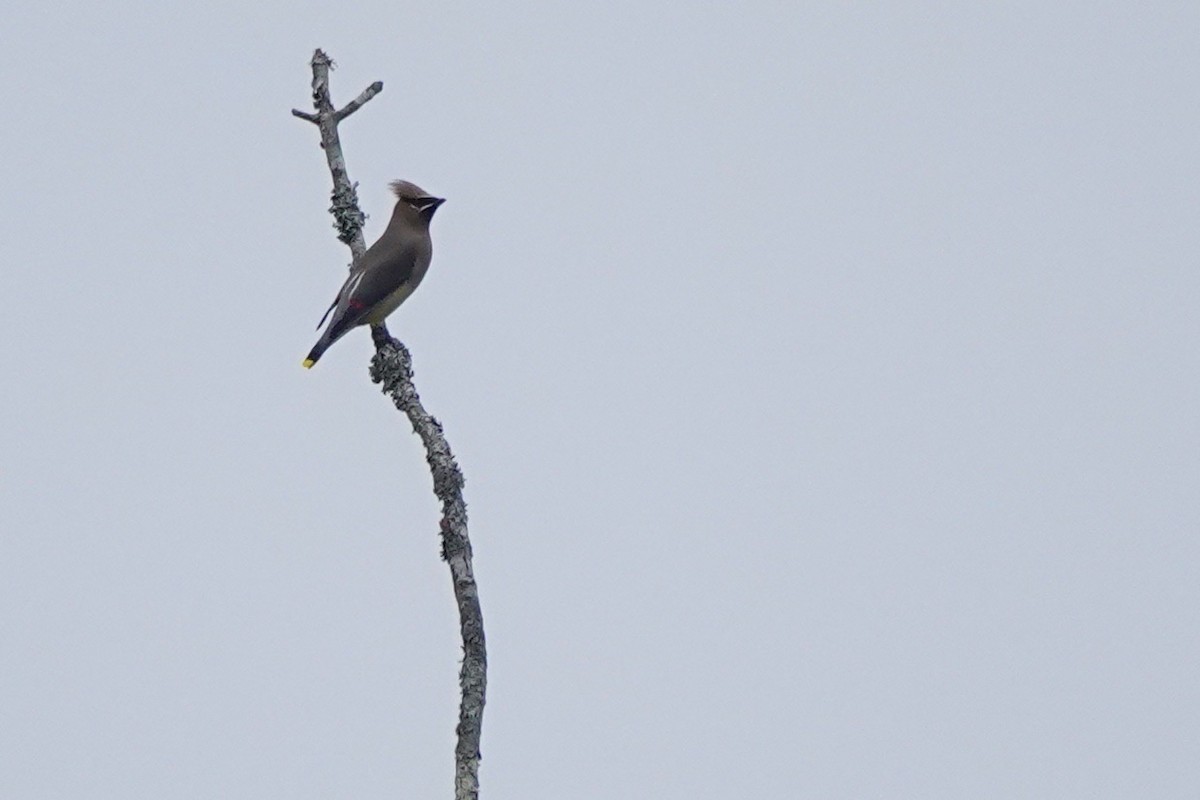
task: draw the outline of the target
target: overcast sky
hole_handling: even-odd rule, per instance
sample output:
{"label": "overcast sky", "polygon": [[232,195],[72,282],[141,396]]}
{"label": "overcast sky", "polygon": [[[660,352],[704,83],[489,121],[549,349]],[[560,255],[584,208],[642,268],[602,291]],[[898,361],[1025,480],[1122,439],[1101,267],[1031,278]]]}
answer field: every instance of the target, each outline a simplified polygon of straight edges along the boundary
{"label": "overcast sky", "polygon": [[365,329],[346,336],[310,372],[299,367],[350,258],[330,227],[328,174],[315,128],[288,113],[309,106],[310,56],[319,45],[334,58],[333,95],[341,105],[377,79],[386,89],[341,128],[373,242],[391,212],[387,182],[404,177],[449,200],[434,220],[435,259],[425,283],[389,324],[414,352],[418,390],[443,425],[464,471],[491,664],[481,775],[484,800],[752,798],[1187,798],[1200,797],[1200,225],[1200,5],[1193,3],[425,3],[8,3],[2,28],[5,174],[0,194],[0,798],[22,800],[450,797],[459,642],[448,571],[438,559],[437,509],[419,440],[366,375],[372,347]]}

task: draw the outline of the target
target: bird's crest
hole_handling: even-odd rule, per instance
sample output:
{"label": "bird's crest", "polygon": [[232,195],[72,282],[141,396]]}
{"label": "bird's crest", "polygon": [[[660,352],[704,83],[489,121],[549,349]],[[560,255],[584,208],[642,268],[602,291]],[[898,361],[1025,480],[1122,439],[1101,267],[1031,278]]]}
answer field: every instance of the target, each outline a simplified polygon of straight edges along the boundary
{"label": "bird's crest", "polygon": [[388,184],[399,200],[411,201],[430,196],[424,190],[409,181],[401,180],[396,180]]}

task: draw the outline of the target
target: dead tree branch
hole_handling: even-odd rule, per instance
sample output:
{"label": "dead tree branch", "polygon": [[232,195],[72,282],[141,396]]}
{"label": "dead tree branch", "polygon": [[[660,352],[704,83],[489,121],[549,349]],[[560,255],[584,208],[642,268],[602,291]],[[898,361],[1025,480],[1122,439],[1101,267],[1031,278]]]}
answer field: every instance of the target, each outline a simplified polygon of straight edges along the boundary
{"label": "dead tree branch", "polygon": [[[481,609],[474,577],[465,503],[462,492],[464,479],[438,421],[425,410],[414,385],[411,354],[403,344],[391,336],[384,325],[371,326],[376,353],[371,362],[370,377],[405,415],[424,445],[433,480],[434,493],[442,504],[441,534],[443,559],[449,564],[459,615],[464,654],[460,675],[461,698],[456,751],[455,800],[477,800],[482,716],[486,693],[486,651]],[[340,241],[348,245],[356,262],[366,249],[362,233],[364,217],[358,205],[355,186],[349,179],[337,129],[338,123],[355,112],[382,90],[382,82],[375,82],[339,111],[334,109],[329,90],[329,73],[334,63],[318,48],[311,59],[314,114],[294,109],[291,114],[318,126],[333,182],[331,209]]]}

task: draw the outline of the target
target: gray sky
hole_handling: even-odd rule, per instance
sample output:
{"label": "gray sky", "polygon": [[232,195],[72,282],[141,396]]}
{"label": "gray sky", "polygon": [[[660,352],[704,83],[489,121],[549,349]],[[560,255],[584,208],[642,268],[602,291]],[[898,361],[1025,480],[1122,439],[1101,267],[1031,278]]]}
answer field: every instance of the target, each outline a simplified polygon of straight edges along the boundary
{"label": "gray sky", "polygon": [[299,366],[349,259],[327,216],[329,179],[314,129],[288,112],[308,105],[309,56],[320,45],[338,62],[333,95],[344,103],[377,78],[386,90],[342,128],[373,241],[389,214],[388,180],[404,177],[450,199],[434,221],[435,259],[427,281],[390,324],[413,350],[421,395],[443,423],[464,470],[491,661],[482,774],[484,798],[1190,798],[1200,795],[1200,424],[1200,272],[1200,117],[1195,98],[1200,7],[1192,3],[776,3],[436,4],[116,3],[9,4],[0,33],[9,111],[0,118],[7,163],[0,199],[0,357],[4,366],[0,462],[0,793],[5,800],[449,797],[459,644],[447,570],[438,559],[437,510],[418,440],[365,375],[371,347],[365,330],[340,341],[310,373]]}

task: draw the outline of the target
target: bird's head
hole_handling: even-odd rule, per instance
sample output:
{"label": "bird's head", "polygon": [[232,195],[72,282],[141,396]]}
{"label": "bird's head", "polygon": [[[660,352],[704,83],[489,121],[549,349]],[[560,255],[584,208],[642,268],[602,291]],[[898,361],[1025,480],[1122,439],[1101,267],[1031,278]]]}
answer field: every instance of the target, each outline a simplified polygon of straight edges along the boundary
{"label": "bird's head", "polygon": [[431,195],[412,183],[404,180],[396,180],[389,185],[398,199],[412,207],[423,220],[429,221],[438,207],[445,202],[445,199]]}

